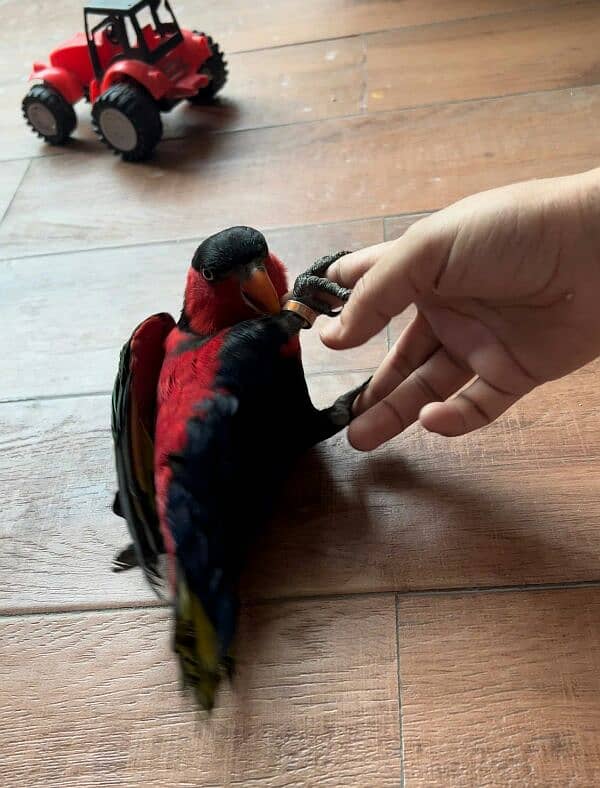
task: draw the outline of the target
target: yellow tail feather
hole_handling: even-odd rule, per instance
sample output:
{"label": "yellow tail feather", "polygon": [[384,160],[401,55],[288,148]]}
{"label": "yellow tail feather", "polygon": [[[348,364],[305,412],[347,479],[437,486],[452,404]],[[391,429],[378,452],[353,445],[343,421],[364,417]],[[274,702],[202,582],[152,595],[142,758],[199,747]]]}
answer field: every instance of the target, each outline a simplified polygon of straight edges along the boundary
{"label": "yellow tail feather", "polygon": [[219,647],[216,633],[200,601],[190,590],[182,574],[178,572],[174,648],[179,658],[185,683],[193,687],[199,704],[205,709],[210,710],[214,705],[215,694],[223,672],[219,652]]}

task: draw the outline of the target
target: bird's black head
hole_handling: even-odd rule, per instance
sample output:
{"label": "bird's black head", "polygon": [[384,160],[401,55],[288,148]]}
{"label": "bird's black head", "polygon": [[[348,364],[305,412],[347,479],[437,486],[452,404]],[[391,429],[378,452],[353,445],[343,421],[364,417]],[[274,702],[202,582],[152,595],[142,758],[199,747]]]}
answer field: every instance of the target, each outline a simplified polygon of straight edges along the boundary
{"label": "bird's black head", "polygon": [[224,230],[209,237],[200,244],[195,253],[191,263],[192,267],[209,282],[223,280],[234,274],[238,274],[257,268],[264,268],[268,255],[268,247],[264,236],[256,229],[245,226],[236,226]]}
{"label": "bird's black head", "polygon": [[287,290],[285,269],[280,261],[270,253],[264,236],[257,230],[244,226],[237,226],[222,231],[206,239],[197,249],[193,257],[187,279],[182,324],[200,334],[206,335],[258,315],[277,314],[280,310],[280,300]]}

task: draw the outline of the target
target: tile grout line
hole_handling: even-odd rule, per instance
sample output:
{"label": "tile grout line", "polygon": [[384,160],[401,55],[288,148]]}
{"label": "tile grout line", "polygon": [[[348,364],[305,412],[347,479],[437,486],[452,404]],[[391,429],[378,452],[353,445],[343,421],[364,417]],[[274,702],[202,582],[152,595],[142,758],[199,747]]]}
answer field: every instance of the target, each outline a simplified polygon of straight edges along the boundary
{"label": "tile grout line", "polygon": [[[330,42],[338,42],[342,40],[352,40],[357,38],[380,35],[384,33],[394,33],[409,32],[442,26],[489,19],[517,14],[543,12],[551,9],[542,9],[533,4],[524,8],[516,8],[506,11],[500,11],[488,14],[466,16],[402,26],[378,28],[365,32],[361,31],[342,35],[335,35],[321,38],[305,39],[279,44],[238,49],[227,49],[226,57],[232,56],[257,53]],[[592,0],[565,0],[550,8],[575,7],[593,5]],[[0,79],[0,88],[11,87],[17,84],[22,84],[25,89],[29,84],[29,80],[22,78],[20,79]]]}
{"label": "tile grout line", "polygon": [[[377,118],[397,112],[412,112],[437,108],[441,109],[453,106],[496,101],[512,98],[540,95],[600,87],[600,82],[594,82],[566,85],[500,94],[485,95],[458,99],[437,101],[416,105],[402,105],[388,109],[371,111],[362,111],[316,119],[301,120],[235,129],[212,129],[204,132],[207,137],[212,135],[216,136],[251,133],[298,126],[313,125],[337,121]],[[50,159],[56,159],[69,154],[69,150],[51,153],[9,158],[0,160],[0,164],[26,160],[39,161]],[[182,135],[163,138],[161,145],[187,140],[187,136]]]}
{"label": "tile grout line", "polygon": [[[173,244],[184,244],[194,242],[201,242],[207,236],[203,235],[195,235],[176,238],[161,239],[143,242],[124,244],[85,247],[44,252],[37,252],[23,255],[0,257],[0,268],[4,263],[48,257],[63,256],[104,251],[115,251]],[[331,221],[269,226],[261,228],[264,234],[306,229],[328,227],[336,225],[351,225],[366,222],[373,222],[415,216],[425,216],[440,209],[436,207],[423,210],[410,210],[392,214],[379,214],[348,219],[335,219]]]}
{"label": "tile grout line", "polygon": [[29,157],[28,162],[8,203],[6,208],[0,217],[0,226],[1,226],[9,212],[11,208],[19,190],[21,187],[30,168],[32,160]]}
{"label": "tile grout line", "polygon": [[400,788],[404,788],[405,784],[405,755],[403,714],[402,693],[401,661],[400,650],[400,604],[399,595],[395,593],[395,616],[396,638],[397,687],[398,697],[399,746],[400,764]]}
{"label": "tile grout line", "polygon": [[361,46],[360,74],[361,80],[360,93],[358,103],[360,115],[368,115],[368,93],[369,79],[368,56],[368,49],[366,36],[361,35],[359,38],[359,42]]}
{"label": "tile grout line", "polygon": [[[367,112],[362,111],[327,117],[286,122],[282,123],[236,129],[216,129],[208,132],[208,134],[221,135],[250,133],[296,126],[314,125],[337,121],[360,119],[378,118],[398,112],[410,112],[477,103],[500,101],[505,99],[540,95],[592,88],[600,86],[600,82],[594,82],[534,89],[500,94],[494,94],[438,101],[415,105],[401,105],[392,108]],[[164,139],[164,143],[175,142],[187,139],[184,135]],[[44,155],[36,158],[49,158]]]}
{"label": "tile grout line", "polygon": [[[384,597],[394,595],[397,599],[426,597],[513,593],[541,593],[549,591],[572,591],[582,589],[600,589],[600,578],[594,580],[498,586],[471,586],[451,588],[436,588],[401,591],[386,590],[374,591],[361,591],[341,593],[309,594],[246,599],[242,599],[242,607],[252,608],[276,604],[314,602],[331,602],[362,598]],[[158,600],[154,602],[129,602],[107,606],[99,606],[95,603],[66,605],[59,609],[31,606],[12,610],[8,607],[0,607],[0,619],[38,616],[43,615],[63,615],[85,613],[110,613],[124,610],[157,609],[167,609],[169,604]]]}
{"label": "tile grout line", "polygon": [[520,584],[489,586],[463,586],[419,589],[397,591],[393,589],[386,589],[370,591],[354,591],[341,593],[309,594],[251,599],[247,604],[257,605],[268,604],[272,602],[305,601],[329,599],[333,600],[346,598],[380,596],[394,593],[399,597],[441,596],[509,593],[520,592],[540,592],[558,590],[575,590],[581,588],[600,588],[600,578],[591,580]]}
{"label": "tile grout line", "polygon": [[[365,32],[361,31],[342,35],[335,35],[321,38],[305,39],[278,44],[238,49],[227,49],[226,57],[232,56],[257,53],[322,43],[335,42],[346,39],[350,40],[364,36],[373,36],[390,32],[394,33],[407,32],[442,26],[489,19],[517,14],[546,12],[554,8],[576,7],[589,5],[593,6],[592,0],[564,0],[549,8],[541,9],[535,4],[522,8],[514,8],[507,11],[501,11],[485,14],[464,16],[442,20],[390,27],[378,28]],[[20,79],[0,79],[0,88],[10,87],[17,84],[21,84],[25,87],[29,84],[29,80],[22,78]]]}
{"label": "tile grout line", "polygon": [[157,600],[155,601],[142,601],[136,604],[131,602],[123,603],[117,603],[109,607],[99,607],[91,602],[89,606],[84,603],[64,607],[60,609],[56,609],[32,606],[13,611],[9,608],[0,608],[0,619],[14,619],[44,616],[56,616],[98,614],[108,614],[123,612],[136,612],[150,610],[169,610],[171,604]]}
{"label": "tile grout line", "polygon": [[[17,404],[22,403],[77,399],[91,397],[105,397],[112,394],[112,389],[104,389],[85,392],[70,392],[54,394],[9,398],[4,399],[0,398],[0,406]],[[331,376],[338,376],[370,373],[374,372],[376,366],[371,367],[333,370],[326,370],[315,372],[305,372],[306,379],[310,380],[316,378]]]}
{"label": "tile grout line", "polygon": [[[524,13],[547,12],[550,8],[542,9],[533,4],[524,8],[515,8],[511,10],[479,15],[474,15],[409,25],[374,29],[367,32],[359,32],[322,38],[308,39],[269,46],[234,50],[229,50],[228,55],[238,55],[254,53],[322,43],[334,42],[346,39],[350,40],[364,36],[373,36],[391,32],[395,33],[408,32],[447,25],[490,19]],[[579,0],[574,3],[570,0],[565,0],[556,4],[553,8],[575,7],[579,6],[594,5],[590,0]]]}
{"label": "tile grout line", "polygon": [[[67,399],[76,399],[89,397],[106,396],[111,394],[113,390],[108,389],[104,390],[98,390],[86,392],[69,392],[61,394],[53,394],[28,396],[11,398],[0,399],[0,406],[42,401],[51,401]],[[118,351],[115,352],[118,356]]]}
{"label": "tile grout line", "polygon": [[[391,319],[386,326],[385,332],[386,334],[386,357],[391,349],[392,345]],[[387,233],[386,228],[386,222],[390,217],[382,217],[381,221],[382,243],[384,243],[388,240],[386,237]],[[417,216],[422,214],[406,214],[409,215],[413,215]]]}
{"label": "tile grout line", "polygon": [[68,151],[61,151],[57,150],[56,152],[48,150],[46,153],[35,154],[11,157],[6,159],[0,159],[0,165],[7,163],[10,163],[29,160],[30,162],[39,159],[48,159],[63,155]]}

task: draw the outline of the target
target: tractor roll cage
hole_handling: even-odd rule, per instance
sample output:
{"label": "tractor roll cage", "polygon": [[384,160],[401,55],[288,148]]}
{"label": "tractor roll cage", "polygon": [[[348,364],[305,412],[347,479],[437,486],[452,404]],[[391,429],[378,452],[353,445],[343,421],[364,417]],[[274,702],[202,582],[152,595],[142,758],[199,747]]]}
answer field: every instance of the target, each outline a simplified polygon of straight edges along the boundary
{"label": "tractor roll cage", "polygon": [[[103,72],[94,37],[96,32],[110,24],[114,25],[124,52],[118,58],[129,57],[151,64],[159,60],[183,41],[183,36],[168,0],[164,0],[164,6],[171,18],[171,22],[163,23],[157,12],[160,0],[108,0],[100,1],[84,8],[85,32],[91,61],[96,79],[101,79]],[[145,7],[149,9],[156,29],[160,36],[171,33],[169,38],[150,51],[137,18],[137,13]],[[131,47],[124,22],[125,17],[129,19],[136,35],[137,43],[135,47]],[[91,30],[88,17],[92,15],[106,14]]]}

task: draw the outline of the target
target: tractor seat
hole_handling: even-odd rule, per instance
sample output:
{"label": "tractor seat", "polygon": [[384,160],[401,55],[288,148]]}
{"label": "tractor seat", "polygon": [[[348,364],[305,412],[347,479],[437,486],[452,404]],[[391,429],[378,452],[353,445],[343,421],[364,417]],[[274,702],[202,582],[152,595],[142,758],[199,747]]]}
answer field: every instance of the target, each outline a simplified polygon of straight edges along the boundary
{"label": "tractor seat", "polygon": [[208,80],[206,76],[207,75],[194,73],[177,80],[175,85],[177,93],[184,96],[191,95],[195,95],[199,89],[207,84]]}

